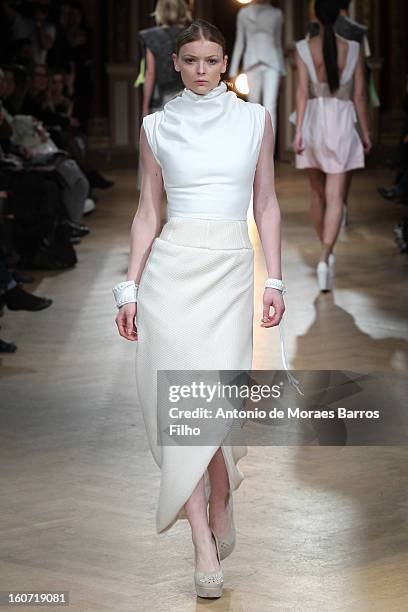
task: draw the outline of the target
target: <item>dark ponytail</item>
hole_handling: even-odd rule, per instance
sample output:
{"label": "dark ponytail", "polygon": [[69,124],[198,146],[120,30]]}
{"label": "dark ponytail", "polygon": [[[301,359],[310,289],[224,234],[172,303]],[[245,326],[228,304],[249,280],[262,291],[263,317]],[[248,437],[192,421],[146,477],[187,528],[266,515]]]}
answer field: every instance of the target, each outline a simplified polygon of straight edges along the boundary
{"label": "dark ponytail", "polygon": [[324,27],[323,52],[324,60],[330,92],[333,93],[339,88],[340,80],[338,66],[338,53],[334,27],[340,11],[338,0],[316,0],[315,5],[315,14]]}

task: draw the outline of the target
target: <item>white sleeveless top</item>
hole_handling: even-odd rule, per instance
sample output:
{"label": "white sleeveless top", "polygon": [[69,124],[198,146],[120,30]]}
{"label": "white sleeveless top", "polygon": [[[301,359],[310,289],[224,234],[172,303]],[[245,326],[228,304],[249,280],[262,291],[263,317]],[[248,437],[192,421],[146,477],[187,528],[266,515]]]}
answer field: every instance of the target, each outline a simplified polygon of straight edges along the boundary
{"label": "white sleeveless top", "polygon": [[168,102],[163,109],[144,117],[143,126],[152,152],[162,169],[162,175],[168,201],[168,217],[179,216],[209,219],[225,219],[246,220],[252,189],[254,177],[265,126],[265,109],[260,104],[246,102],[229,90],[223,81],[203,96],[185,88],[181,94]]}

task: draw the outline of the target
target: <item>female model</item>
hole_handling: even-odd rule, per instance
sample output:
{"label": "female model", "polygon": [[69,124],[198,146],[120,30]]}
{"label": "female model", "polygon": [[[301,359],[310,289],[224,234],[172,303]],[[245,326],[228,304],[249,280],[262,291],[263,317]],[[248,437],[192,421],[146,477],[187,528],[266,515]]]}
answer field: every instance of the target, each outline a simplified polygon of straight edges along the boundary
{"label": "female model", "polygon": [[[371,150],[366,104],[364,74],[364,62],[359,43],[344,39],[335,33],[334,26],[339,14],[339,3],[335,0],[316,0],[315,13],[322,27],[316,37],[299,41],[296,45],[296,60],[298,75],[298,83],[296,103],[296,132],[293,146],[296,154],[296,168],[307,168],[312,194],[311,213],[314,225],[322,246],[317,272],[320,289],[325,292],[331,289],[335,260],[333,251],[341,225],[347,172],[364,166],[364,154]],[[355,126],[356,116],[357,111],[362,133],[362,143]]]}
{"label": "female model", "polygon": [[[166,103],[183,90],[183,83],[179,73],[174,70],[172,59],[172,53],[175,49],[177,39],[182,30],[192,21],[190,10],[184,0],[158,0],[154,13],[156,26],[139,31],[139,37],[143,51],[143,57],[147,70],[142,69],[136,81],[136,85],[143,84],[142,116],[161,110]],[[142,166],[140,157],[137,182],[137,189],[141,189]]]}
{"label": "female model", "polygon": [[[154,13],[156,26],[140,31],[139,36],[145,51],[146,70],[143,83],[143,100],[142,113],[143,117],[151,112],[161,110],[163,105],[183,89],[183,84],[179,74],[174,69],[171,55],[175,48],[177,38],[181,32],[191,20],[191,14],[185,0],[158,0]],[[154,97],[154,106],[153,102],[153,94],[156,85],[158,96]]]}
{"label": "female model", "polygon": [[[139,206],[133,221],[127,281],[115,286],[114,292],[119,310],[116,321],[120,335],[129,340],[137,340],[136,363],[137,388],[151,450],[161,470],[161,484],[156,519],[157,533],[166,532],[179,518],[187,518],[190,524],[195,552],[195,582],[197,594],[204,597],[218,597],[222,595],[223,577],[220,561],[233,551],[235,540],[231,494],[241,483],[243,476],[237,466],[238,460],[246,454],[246,446],[161,446],[157,444],[156,374],[159,369],[249,370],[252,362],[253,306],[253,250],[246,221],[252,186],[254,215],[264,252],[269,276],[263,298],[262,327],[279,325],[284,310],[280,254],[280,213],[274,189],[273,135],[270,115],[261,105],[240,100],[220,79],[227,67],[224,38],[216,27],[203,20],[196,20],[180,35],[173,58],[175,70],[179,71],[185,87],[181,95],[168,102],[162,110],[144,117],[140,145],[144,168]],[[168,200],[168,220],[160,232],[160,213],[164,185]]]}

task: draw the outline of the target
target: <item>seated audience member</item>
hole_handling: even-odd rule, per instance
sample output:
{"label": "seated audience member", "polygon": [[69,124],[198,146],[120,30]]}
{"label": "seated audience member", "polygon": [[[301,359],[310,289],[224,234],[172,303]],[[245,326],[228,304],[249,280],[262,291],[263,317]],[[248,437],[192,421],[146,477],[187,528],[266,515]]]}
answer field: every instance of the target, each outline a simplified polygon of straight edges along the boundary
{"label": "seated audience member", "polygon": [[94,34],[91,28],[87,24],[84,9],[81,3],[73,1],[70,3],[69,18],[69,24],[66,33],[72,59],[74,65],[75,77],[74,87],[75,99],[74,115],[79,118],[81,125],[81,129],[87,134],[88,121],[91,114],[91,104],[94,93],[93,75],[94,45]]}
{"label": "seated audience member", "polygon": [[68,38],[68,32],[70,27],[71,13],[71,8],[70,1],[62,1],[56,9],[57,12],[55,21],[56,27],[56,36],[53,48],[49,52],[47,60],[48,66],[54,70],[62,70],[65,76],[65,85],[69,88],[68,92],[70,96],[74,95],[75,68],[74,57]]}
{"label": "seated audience member", "polygon": [[[10,141],[10,149],[6,148],[5,153],[13,152],[25,159],[25,164],[32,169],[41,167],[43,171],[53,171],[59,176],[61,186],[63,190],[63,198],[67,214],[72,222],[80,224],[84,213],[94,209],[96,205],[88,197],[90,186],[88,180],[74,160],[69,158],[64,151],[60,152],[41,123],[30,115],[20,115],[12,116],[3,108],[4,120],[12,130]],[[6,90],[5,85],[4,72],[0,69],[0,100],[3,99]]]}
{"label": "seated audience member", "polygon": [[[11,311],[23,310],[26,311],[39,311],[49,307],[52,303],[52,299],[38,297],[26,291],[18,281],[18,276],[11,273],[7,266],[5,257],[0,244],[0,311],[6,306]],[[12,342],[6,342],[0,338],[0,353],[13,353],[17,350],[17,346]]]}
{"label": "seated audience member", "polygon": [[25,68],[28,72],[32,71],[35,65],[33,44],[29,38],[12,41],[7,51],[4,55],[4,61],[8,64],[17,65]]}
{"label": "seated audience member", "polygon": [[391,200],[400,203],[408,204],[408,80],[407,78],[405,94],[403,100],[403,108],[405,116],[401,133],[401,137],[396,150],[396,154],[391,167],[396,168],[397,172],[394,182],[394,185],[390,188],[380,187],[378,190],[381,196],[388,200]]}
{"label": "seated audience member", "polygon": [[35,63],[45,64],[47,60],[47,56],[48,52],[53,46],[56,34],[56,29],[54,25],[48,21],[48,16],[49,10],[46,4],[39,2],[30,2],[23,5],[17,10],[13,3],[7,0],[3,0],[2,7],[10,21],[13,40],[26,39],[30,39],[33,46],[33,57]]}
{"label": "seated audience member", "polygon": [[[114,183],[106,179],[92,166],[87,158],[85,137],[78,129],[80,125],[79,120],[73,116],[73,109],[64,93],[64,86],[62,74],[55,73],[56,81],[53,86],[46,66],[37,65],[31,78],[29,90],[23,103],[21,112],[35,117],[41,121],[51,133],[52,138],[60,148],[66,150],[76,162],[89,181],[91,188],[106,189],[112,187]],[[60,107],[56,108],[53,102],[53,96],[58,96]],[[61,103],[63,99],[69,113],[62,112]]]}
{"label": "seated audience member", "polygon": [[53,110],[51,102],[52,98],[47,65],[36,65],[29,81],[29,87],[22,105],[21,114],[31,115],[40,121],[47,127],[57,127],[66,128],[79,126],[79,121],[73,117],[61,112]]}
{"label": "seated audience member", "polygon": [[[57,181],[53,180],[45,174],[27,171],[15,161],[1,154],[0,148],[0,173],[3,189],[8,194],[4,211],[8,217],[14,219],[14,246],[19,258],[18,267],[24,269],[63,269],[74,265],[77,260],[71,244],[66,243],[70,236],[80,236],[78,232],[72,232],[71,224],[66,218],[61,191]],[[89,231],[80,235],[86,235]]]}
{"label": "seated audience member", "polygon": [[11,272],[7,268],[5,256],[0,246],[0,306],[3,307],[5,305],[9,310],[16,311],[20,310],[29,311],[39,311],[49,307],[52,303],[52,300],[48,298],[38,297],[26,291],[21,284],[16,281]]}
{"label": "seated audience member", "polygon": [[5,92],[3,98],[2,97],[3,104],[6,109],[11,115],[15,115],[21,113],[22,104],[27,92],[28,82],[27,70],[22,66],[11,64],[13,65],[7,65],[2,68],[5,80]]}

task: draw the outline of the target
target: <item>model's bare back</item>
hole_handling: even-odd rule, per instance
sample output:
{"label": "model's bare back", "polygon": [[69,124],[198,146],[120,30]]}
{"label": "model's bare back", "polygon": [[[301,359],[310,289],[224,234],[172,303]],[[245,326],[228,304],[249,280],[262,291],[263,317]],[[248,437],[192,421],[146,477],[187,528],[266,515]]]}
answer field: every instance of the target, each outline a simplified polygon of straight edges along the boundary
{"label": "model's bare back", "polygon": [[[316,71],[317,77],[319,82],[327,82],[327,75],[325,67],[323,52],[323,37],[317,36],[312,38],[309,43],[312,56]],[[338,62],[339,74],[341,74],[346,65],[348,52],[348,44],[346,40],[336,35],[337,48],[338,52]]]}

